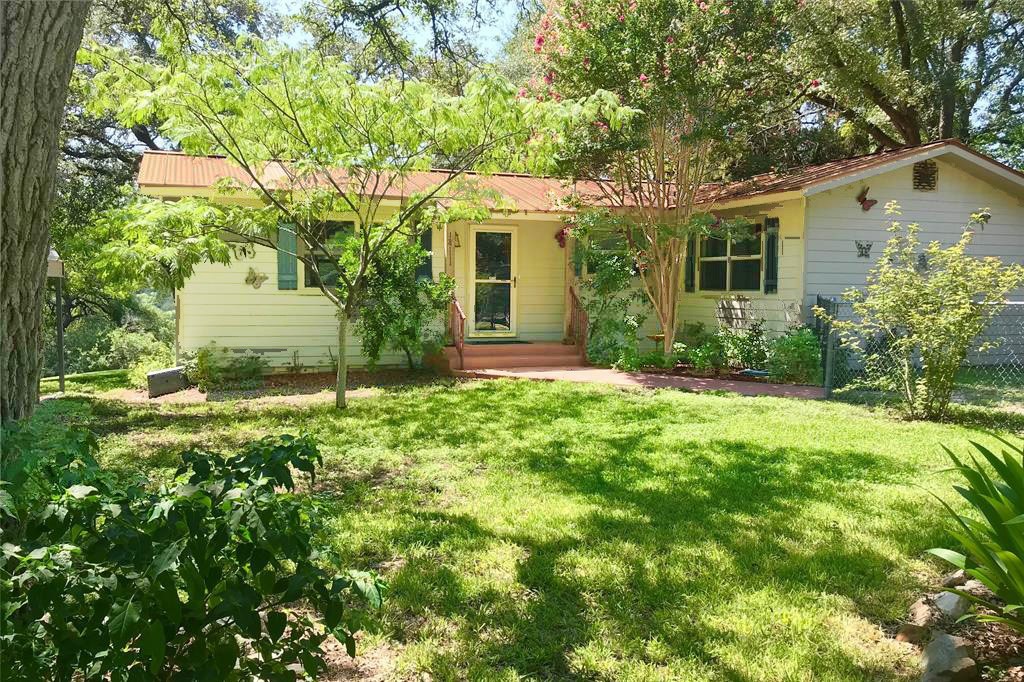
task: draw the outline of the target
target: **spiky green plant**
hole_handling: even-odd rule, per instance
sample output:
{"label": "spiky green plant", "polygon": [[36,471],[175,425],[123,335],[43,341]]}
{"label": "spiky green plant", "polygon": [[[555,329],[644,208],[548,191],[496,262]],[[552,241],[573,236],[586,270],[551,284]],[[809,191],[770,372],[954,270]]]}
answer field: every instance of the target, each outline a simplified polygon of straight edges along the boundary
{"label": "spiky green plant", "polygon": [[[1024,519],[1024,445],[1018,446],[1000,438],[1005,447],[998,455],[976,442],[971,443],[977,453],[970,454],[970,463],[965,463],[948,448],[943,447],[954,463],[953,469],[963,475],[967,485],[953,487],[980,515],[980,519],[959,514],[945,501],[940,501],[959,526],[952,534],[964,549],[964,553],[939,548],[928,551],[963,570],[967,574],[983,583],[997,597],[994,601],[960,590],[952,590],[989,610],[993,614],[977,614],[977,620],[1003,623],[1019,632],[1024,632]],[[980,462],[976,454],[980,454],[989,467]]]}

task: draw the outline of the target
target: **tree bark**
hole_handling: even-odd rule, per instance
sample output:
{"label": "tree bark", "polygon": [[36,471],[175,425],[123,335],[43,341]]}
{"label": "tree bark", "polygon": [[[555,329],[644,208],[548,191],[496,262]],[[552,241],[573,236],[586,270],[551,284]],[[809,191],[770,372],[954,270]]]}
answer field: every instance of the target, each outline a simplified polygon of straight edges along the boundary
{"label": "tree bark", "polygon": [[67,0],[55,1],[9,0],[0,4],[0,101],[4,102],[0,114],[0,311],[0,423],[8,423],[30,415],[38,399],[38,384],[41,365],[41,325],[45,294],[50,214],[58,153],[58,139],[70,77],[89,8],[89,0]]}
{"label": "tree bark", "polygon": [[338,316],[339,321],[338,326],[338,347],[339,353],[337,365],[336,390],[336,408],[343,409],[347,407],[346,395],[347,381],[347,330],[348,316],[346,311],[341,310]]}

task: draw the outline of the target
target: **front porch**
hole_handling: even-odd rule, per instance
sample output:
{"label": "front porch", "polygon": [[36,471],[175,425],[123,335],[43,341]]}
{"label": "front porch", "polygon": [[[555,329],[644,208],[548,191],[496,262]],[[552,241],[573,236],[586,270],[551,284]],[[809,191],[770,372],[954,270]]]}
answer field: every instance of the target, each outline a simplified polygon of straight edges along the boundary
{"label": "front porch", "polygon": [[434,274],[445,273],[456,281],[455,297],[449,309],[447,336],[449,345],[443,351],[449,370],[470,370],[530,367],[579,367],[585,364],[586,319],[573,288],[575,279],[568,249],[555,236],[563,228],[560,221],[545,215],[498,220],[478,225],[463,224],[446,227],[441,234],[443,248],[434,248]]}

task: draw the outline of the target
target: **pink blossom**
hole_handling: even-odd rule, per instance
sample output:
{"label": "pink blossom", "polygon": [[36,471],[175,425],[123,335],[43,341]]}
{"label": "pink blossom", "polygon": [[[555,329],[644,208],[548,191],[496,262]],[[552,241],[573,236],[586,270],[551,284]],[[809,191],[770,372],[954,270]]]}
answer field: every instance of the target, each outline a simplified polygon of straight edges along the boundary
{"label": "pink blossom", "polygon": [[626,17],[625,16],[624,14],[619,14],[618,16],[618,20],[621,24],[622,23],[624,22]]}
{"label": "pink blossom", "polygon": [[729,7],[724,7],[721,11],[721,15],[726,15],[730,14],[731,10]]}
{"label": "pink blossom", "polygon": [[817,88],[821,85],[820,80],[816,79],[813,79],[809,85],[813,88]]}
{"label": "pink blossom", "polygon": [[585,31],[590,29],[592,25],[588,22],[584,21],[579,24],[579,29]]}
{"label": "pink blossom", "polygon": [[642,73],[641,73],[638,78],[638,79],[642,85],[642,86],[647,87],[648,85],[649,78],[646,74]]}
{"label": "pink blossom", "polygon": [[673,44],[675,41],[674,36],[669,35],[666,39],[665,42],[669,44]]}
{"label": "pink blossom", "polygon": [[709,5],[705,2],[700,2],[698,6],[701,10],[706,12],[709,8]]}
{"label": "pink blossom", "polygon": [[534,51],[538,53],[541,51],[545,42],[544,34],[538,34],[535,39],[534,47]]}
{"label": "pink blossom", "polygon": [[553,71],[550,71],[546,74],[545,74],[543,79],[546,84],[550,85],[555,80],[555,75]]}
{"label": "pink blossom", "polygon": [[583,68],[589,70],[591,65],[591,61],[589,57],[584,57],[582,61]]}
{"label": "pink blossom", "polygon": [[519,98],[525,98],[527,95],[527,90],[525,87],[521,87],[518,91],[517,96]]}

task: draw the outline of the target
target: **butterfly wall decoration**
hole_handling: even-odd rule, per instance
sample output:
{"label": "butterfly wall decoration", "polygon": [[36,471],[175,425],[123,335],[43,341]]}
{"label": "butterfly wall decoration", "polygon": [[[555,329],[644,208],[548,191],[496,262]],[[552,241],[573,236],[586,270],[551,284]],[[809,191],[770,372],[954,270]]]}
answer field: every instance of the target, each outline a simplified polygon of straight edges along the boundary
{"label": "butterfly wall decoration", "polygon": [[865,186],[861,191],[856,198],[856,201],[860,204],[863,211],[868,211],[878,203],[877,200],[869,199],[868,198],[869,187]]}
{"label": "butterfly wall decoration", "polygon": [[251,286],[255,289],[259,289],[264,282],[268,279],[268,275],[255,271],[256,270],[250,266],[245,282],[246,284]]}

